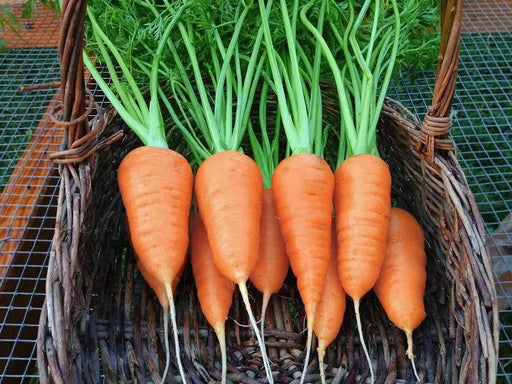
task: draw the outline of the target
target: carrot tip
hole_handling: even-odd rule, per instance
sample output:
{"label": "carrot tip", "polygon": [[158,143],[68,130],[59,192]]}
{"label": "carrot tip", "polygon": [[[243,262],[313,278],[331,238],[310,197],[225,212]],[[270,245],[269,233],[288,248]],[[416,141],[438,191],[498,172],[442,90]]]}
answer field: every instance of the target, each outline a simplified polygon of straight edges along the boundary
{"label": "carrot tip", "polygon": [[406,353],[411,362],[415,377],[418,383],[420,381],[415,364],[413,350],[413,346],[412,331],[408,330],[405,331],[407,338],[407,343],[408,345]]}
{"label": "carrot tip", "polygon": [[300,384],[303,384],[307,374],[307,370],[308,366],[312,343],[313,327],[313,320],[311,317],[311,320],[308,320],[308,332],[307,339],[306,354],[304,362],[304,366],[301,377],[300,382]]}
{"label": "carrot tip", "polygon": [[217,336],[219,343],[221,355],[221,384],[225,384],[227,380],[227,355],[226,351],[225,332],[224,324],[221,325],[223,326],[219,326],[215,327],[215,332]]}
{"label": "carrot tip", "polygon": [[170,349],[168,337],[169,336],[168,327],[169,317],[169,313],[168,308],[163,307],[164,312],[163,316],[164,324],[164,333],[165,353],[166,363],[163,375],[162,376],[161,384],[165,382],[170,365]]}
{"label": "carrot tip", "polygon": [[368,351],[366,344],[364,340],[364,336],[362,331],[362,327],[359,309],[360,301],[359,299],[354,299],[354,306],[358,331],[362,347],[367,360],[371,378],[371,383],[373,384],[375,382],[373,369]]}
{"label": "carrot tip", "polygon": [[251,309],[246,283],[244,282],[238,283],[238,284],[242,298],[248,314],[250,322],[259,344],[263,362],[267,377],[270,384],[274,383],[272,372],[267,354],[266,353],[266,348],[259,330],[255,319]]}
{"label": "carrot tip", "polygon": [[326,384],[325,370],[324,367],[324,360],[326,353],[325,342],[323,339],[319,339],[318,342],[317,352],[318,354],[319,365],[321,380],[322,384]]}
{"label": "carrot tip", "polygon": [[[186,378],[183,367],[181,361],[181,357],[179,343],[177,326],[175,308],[173,295],[172,290],[170,284],[166,284],[166,290],[168,298],[170,310],[170,316],[173,329],[175,346],[176,361],[177,363],[179,372],[182,379],[183,384],[187,384]],[[164,376],[162,383],[165,379]]]}

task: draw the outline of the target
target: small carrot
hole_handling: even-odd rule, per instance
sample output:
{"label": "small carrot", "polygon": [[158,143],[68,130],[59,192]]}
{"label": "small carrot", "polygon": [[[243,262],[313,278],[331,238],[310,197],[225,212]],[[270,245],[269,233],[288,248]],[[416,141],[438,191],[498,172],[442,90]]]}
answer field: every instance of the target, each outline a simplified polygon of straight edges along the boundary
{"label": "small carrot", "polygon": [[305,307],[307,318],[308,335],[305,366],[307,366],[318,304],[320,300],[328,269],[331,239],[332,203],[334,184],[333,174],[328,164],[321,157],[311,154],[290,156],[281,162],[275,170],[272,180],[272,187],[282,235],[284,239],[292,270],[297,279],[298,289]]}
{"label": "small carrot", "polygon": [[174,301],[174,288],[185,265],[188,242],[188,220],[191,202],[193,182],[192,170],[185,158],[176,152],[163,148],[144,146],[131,151],[121,162],[118,172],[118,182],[129,225],[131,243],[138,260],[139,269],[147,282],[154,291],[164,310],[164,326],[166,345],[166,366],[162,381],[165,380],[170,364],[170,358],[168,344],[168,328],[169,312],[173,328],[177,361],[181,376],[185,377],[180,358]]}
{"label": "small carrot", "polygon": [[342,325],[346,306],[346,296],[338,276],[337,265],[337,240],[335,234],[335,229],[333,225],[333,233],[331,241],[331,249],[329,267],[325,280],[325,284],[323,289],[321,298],[318,304],[316,321],[314,327],[314,332],[318,339],[318,345],[317,349],[322,383],[325,384],[325,375],[323,363],[327,348],[336,338]]}
{"label": "small carrot", "polygon": [[423,299],[426,282],[426,258],[424,246],[424,236],[422,228],[411,214],[399,208],[392,208],[387,247],[384,260],[378,281],[375,285],[374,290],[388,317],[395,325],[406,333],[408,346],[407,355],[411,361],[416,378],[419,379],[414,362],[412,333],[422,322],[426,316]]}
{"label": "small carrot", "polygon": [[215,263],[220,272],[239,287],[251,324],[259,343],[262,354],[262,358],[269,381],[272,381],[272,374],[265,347],[252,312],[246,285],[257,261],[259,248],[263,186],[262,174],[256,163],[249,157],[237,151],[223,151],[210,156],[202,163],[197,172],[195,187],[195,191],[200,214],[203,220]]}
{"label": "small carrot", "polygon": [[185,5],[176,10],[174,16],[164,28],[150,67],[147,71],[149,88],[149,103],[137,85],[132,72],[132,68],[123,58],[115,44],[104,32],[97,22],[91,9],[87,9],[95,44],[99,49],[100,55],[97,60],[107,64],[108,77],[98,71],[87,54],[82,55],[84,62],[94,79],[119,115],[144,145],[133,150],[125,156],[118,169],[118,182],[129,225],[132,247],[138,259],[138,265],[147,282],[155,292],[164,310],[164,325],[166,356],[166,366],[162,379],[164,383],[170,366],[170,355],[168,341],[168,321],[170,316],[173,328],[178,369],[183,383],[187,381],[181,362],[174,301],[174,290],[185,263],[188,244],[188,222],[193,186],[193,176],[191,168],[186,159],[178,153],[169,149],[165,133],[164,122],[160,107],[159,92],[159,74],[160,58],[174,27],[185,9]]}
{"label": "small carrot", "polygon": [[[197,162],[201,163],[197,172],[195,191],[200,214],[205,227],[215,263],[220,272],[238,286],[261,351],[264,368],[269,382],[273,383],[272,372],[263,341],[251,308],[246,284],[255,265],[259,252],[260,226],[263,186],[261,171],[252,159],[241,153],[241,145],[249,123],[254,97],[266,56],[260,53],[263,37],[263,30],[256,31],[249,57],[240,53],[239,44],[240,32],[248,25],[245,21],[252,7],[252,3],[238,2],[236,9],[236,19],[225,28],[232,28],[229,43],[225,46],[218,30],[214,29],[204,37],[211,42],[208,62],[201,51],[201,57],[197,56],[196,33],[192,20],[188,18],[178,22],[179,35],[187,54],[180,52],[171,40],[168,45],[173,63],[178,68],[190,68],[178,72],[170,88],[173,104],[166,97],[162,99],[176,125],[181,132]],[[208,83],[215,85],[212,92]]]}
{"label": "small carrot", "polygon": [[367,292],[372,289],[378,278],[384,257],[387,243],[391,205],[391,178],[388,166],[383,160],[376,156],[368,154],[363,154],[350,157],[341,164],[335,174],[336,182],[334,203],[335,209],[338,244],[338,273],[345,292],[353,299],[354,303],[357,324],[362,346],[367,357],[373,382],[373,371],[363,336],[359,310],[360,301]]}
{"label": "small carrot", "polygon": [[[390,172],[385,162],[378,157],[377,138],[377,126],[394,67],[400,44],[400,11],[396,0],[390,0],[394,22],[381,23],[383,11],[379,1],[375,2],[365,1],[357,11],[354,2],[349,1],[346,22],[337,25],[335,21],[329,23],[344,59],[344,66],[340,68],[336,55],[337,51],[331,51],[322,34],[321,28],[315,27],[306,17],[314,2],[310,2],[301,10],[301,19],[320,45],[336,85],[340,110],[340,138],[338,150],[337,169],[335,173],[336,188],[334,201],[338,242],[338,273],[344,289],[354,302],[357,324],[362,346],[368,361],[371,379],[374,384],[373,369],[363,336],[359,310],[360,300],[373,286],[377,280],[384,256],[389,225],[391,181]],[[373,26],[369,31],[366,20],[370,21]],[[322,0],[321,5],[327,4],[328,0]]]}
{"label": "small carrot", "polygon": [[[272,178],[272,189],[280,226],[292,270],[297,279],[297,286],[305,307],[308,333],[305,359],[300,384],[305,382],[309,361],[315,318],[329,264],[329,252],[331,243],[332,201],[334,189],[334,175],[328,163],[323,159],[322,100],[320,87],[321,57],[321,48],[317,40],[311,61],[295,38],[299,8],[299,1],[294,1],[291,10],[285,0],[279,2],[280,14],[286,37],[287,49],[278,51],[274,46],[269,20],[273,1],[258,0],[268,57],[268,65],[271,71],[280,114],[289,147],[292,155],[281,161],[274,171]],[[321,4],[318,15],[318,24],[323,23],[327,4]]]}
{"label": "small carrot", "polygon": [[289,267],[289,260],[286,253],[285,244],[282,238],[271,188],[265,188],[263,192],[263,200],[261,218],[261,226],[259,256],[250,278],[255,287],[263,294],[261,321],[261,332],[263,337],[265,314],[271,295],[278,292],[281,288],[286,278]]}
{"label": "small carrot", "polygon": [[196,215],[193,225],[191,243],[192,243],[191,260],[196,287],[201,309],[208,322],[213,328],[219,341],[221,355],[222,377],[221,382],[226,384],[226,368],[227,364],[226,359],[225,324],[232,302],[232,297],[234,289],[233,283],[219,271],[214,262],[212,253],[204,226],[200,216]]}

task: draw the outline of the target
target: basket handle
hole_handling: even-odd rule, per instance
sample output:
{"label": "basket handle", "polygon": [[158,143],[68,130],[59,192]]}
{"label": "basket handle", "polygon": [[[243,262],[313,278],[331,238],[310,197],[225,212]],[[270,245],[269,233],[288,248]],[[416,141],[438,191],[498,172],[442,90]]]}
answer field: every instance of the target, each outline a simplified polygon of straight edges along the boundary
{"label": "basket handle", "polygon": [[455,93],[455,87],[459,62],[461,28],[462,6],[462,0],[441,0],[441,39],[433,98],[432,103],[424,118],[421,128],[419,139],[416,146],[418,150],[425,153],[428,160],[433,161],[435,149],[451,151],[456,150],[453,142],[448,136],[452,126],[451,104]]}
{"label": "basket handle", "polygon": [[[74,142],[87,133],[87,118],[90,112],[86,105],[86,97],[84,77],[84,68],[82,55],[84,40],[84,22],[87,0],[63,0],[62,5],[60,23],[61,26],[58,49],[60,61],[61,76],[60,83],[61,99],[62,125],[66,127],[67,131],[65,149],[71,148]],[[92,103],[91,99],[88,103]]]}
{"label": "basket handle", "polygon": [[[93,95],[86,87],[83,58],[84,34],[84,22],[88,0],[63,0],[60,21],[60,34],[58,48],[61,72],[60,85],[61,101],[60,105],[54,108],[52,118],[53,122],[66,129],[66,136],[60,151],[49,154],[49,158],[58,164],[70,164],[79,163],[86,160],[96,152],[122,137],[122,133],[117,132],[108,138],[98,140],[98,136],[106,123],[99,106],[95,103]],[[95,118],[89,119],[95,109]],[[62,115],[59,119],[57,112]]]}

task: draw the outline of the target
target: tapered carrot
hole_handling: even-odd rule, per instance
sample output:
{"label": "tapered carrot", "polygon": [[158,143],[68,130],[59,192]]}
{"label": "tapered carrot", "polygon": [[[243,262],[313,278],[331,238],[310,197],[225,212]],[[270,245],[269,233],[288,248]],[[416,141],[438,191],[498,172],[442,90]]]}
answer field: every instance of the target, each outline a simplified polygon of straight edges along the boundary
{"label": "tapered carrot", "polygon": [[332,204],[334,185],[334,176],[329,166],[321,157],[311,154],[302,154],[288,157],[280,163],[274,172],[272,180],[272,188],[282,234],[284,239],[292,270],[297,279],[297,286],[306,310],[308,334],[305,365],[307,366],[311,346],[312,336],[318,304],[320,300],[328,268],[331,242]]}
{"label": "tapered carrot", "polygon": [[271,295],[278,292],[281,288],[286,278],[289,267],[289,260],[286,253],[285,244],[281,234],[272,192],[271,188],[265,188],[263,192],[263,200],[261,216],[261,225],[259,255],[255,266],[251,274],[250,279],[256,288],[263,294],[261,324],[261,332],[263,337],[265,314]]}
{"label": "tapered carrot", "polygon": [[221,382],[226,384],[226,364],[225,322],[231,306],[234,287],[233,283],[219,271],[214,262],[212,253],[204,226],[200,216],[196,215],[192,229],[191,241],[192,245],[191,256],[191,260],[196,287],[201,309],[208,322],[213,328],[219,341],[222,362],[221,363],[222,378]]}
{"label": "tapered carrot", "polygon": [[263,183],[261,172],[255,161],[240,152],[232,151],[223,151],[208,157],[200,166],[197,173],[195,185],[195,191],[200,214],[203,220],[215,263],[220,272],[239,287],[251,324],[259,343],[262,354],[262,358],[269,381],[272,381],[272,375],[264,344],[251,309],[246,284],[255,266],[259,252]]}
{"label": "tapered carrot", "polygon": [[424,247],[424,236],[423,231],[417,221],[410,213],[398,208],[392,208],[387,247],[384,260],[379,277],[375,285],[374,290],[388,317],[395,325],[406,333],[408,346],[407,355],[411,361],[418,383],[419,379],[414,362],[412,333],[422,322],[426,316],[423,299],[426,282],[426,257]]}
{"label": "tapered carrot", "polygon": [[317,310],[317,315],[314,327],[314,332],[318,339],[318,345],[317,349],[322,383],[325,384],[325,375],[323,363],[327,347],[336,339],[343,322],[346,304],[346,296],[338,276],[337,265],[337,241],[333,225],[333,233],[331,241],[331,248],[329,264],[329,268],[325,279],[325,283]]}
{"label": "tapered carrot", "polygon": [[[185,263],[188,244],[188,222],[193,184],[193,176],[190,166],[184,157],[174,151],[164,148],[145,146],[131,151],[121,162],[118,172],[118,182],[129,225],[130,236],[133,248],[138,260],[139,268],[147,282],[155,292],[164,312],[165,341],[168,341],[168,318],[170,313],[173,328],[178,368],[181,376],[185,377],[180,357],[174,302],[174,285],[178,279]],[[168,344],[166,343],[166,366],[162,381],[166,377],[170,363]]]}
{"label": "tapered carrot", "polygon": [[336,183],[334,200],[338,245],[338,273],[345,292],[353,299],[359,333],[364,351],[367,357],[373,382],[373,372],[362,333],[359,306],[361,300],[366,293],[373,288],[378,278],[384,257],[387,242],[391,207],[391,178],[388,166],[383,160],[376,156],[368,154],[363,154],[350,157],[341,164],[335,174]]}

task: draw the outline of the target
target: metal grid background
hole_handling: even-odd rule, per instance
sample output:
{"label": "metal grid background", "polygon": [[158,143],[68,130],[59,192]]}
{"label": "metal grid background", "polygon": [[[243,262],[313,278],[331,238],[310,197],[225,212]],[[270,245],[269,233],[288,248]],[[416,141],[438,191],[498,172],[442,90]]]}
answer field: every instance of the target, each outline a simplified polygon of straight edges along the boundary
{"label": "metal grid background", "polygon": [[[512,2],[505,0],[466,0],[458,88],[453,106],[456,117],[452,133],[457,145],[460,160],[471,188],[477,200],[489,234],[489,245],[494,251],[494,263],[499,262],[505,270],[512,271],[512,235],[504,230],[500,236],[492,236],[512,210]],[[23,182],[37,180],[45,187],[34,206],[12,205],[6,203],[0,206],[0,222],[13,226],[11,215],[27,219],[29,226],[21,229],[25,242],[15,242],[16,256],[11,267],[12,276],[3,280],[12,291],[0,295],[0,383],[33,382],[37,377],[35,341],[39,314],[44,298],[44,280],[54,222],[56,187],[58,178],[45,158],[35,163],[17,164],[24,168]],[[62,131],[51,124],[44,112],[55,93],[55,89],[46,89],[29,92],[20,92],[18,87],[39,83],[46,83],[58,80],[58,57],[55,48],[0,50],[0,179],[0,191],[7,190],[10,174],[22,156],[29,137],[35,143],[40,143],[36,150],[46,152],[56,150],[57,146],[48,142],[49,137],[62,137]],[[498,297],[508,308],[500,311],[501,327],[498,378],[501,383],[512,383],[512,275],[504,276],[496,272]],[[429,106],[435,73],[422,73],[413,79],[404,78],[392,85],[389,95],[399,100],[421,118]],[[0,239],[0,254],[5,247],[6,241],[16,241],[12,239]],[[18,192],[30,197],[30,187]],[[35,130],[41,120],[44,131]]]}

